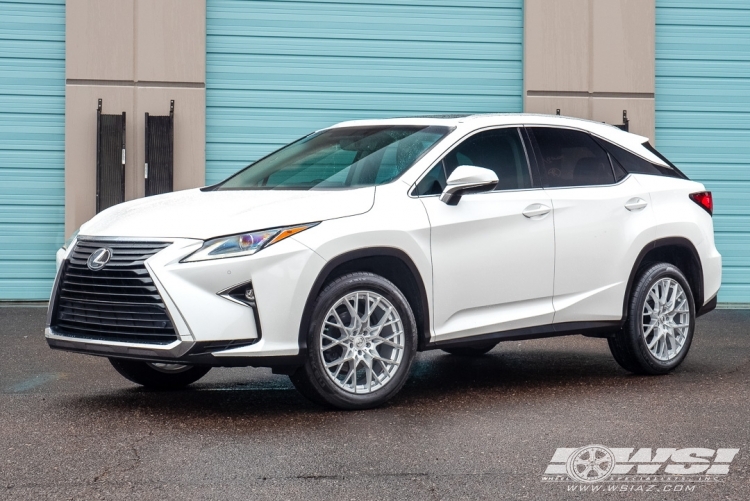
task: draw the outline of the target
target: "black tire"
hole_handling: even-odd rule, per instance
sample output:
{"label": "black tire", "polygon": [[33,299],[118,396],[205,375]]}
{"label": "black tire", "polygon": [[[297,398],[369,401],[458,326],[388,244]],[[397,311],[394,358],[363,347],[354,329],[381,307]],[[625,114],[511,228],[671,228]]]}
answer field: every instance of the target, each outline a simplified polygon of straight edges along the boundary
{"label": "black tire", "polygon": [[[381,405],[393,397],[402,387],[406,381],[416,352],[417,342],[417,330],[416,321],[411,307],[402,292],[392,283],[383,277],[367,272],[356,272],[339,277],[326,286],[315,301],[310,323],[307,329],[307,351],[304,365],[296,370],[289,378],[301,394],[316,404],[348,410],[368,409]],[[346,391],[335,383],[325,367],[324,356],[319,348],[323,324],[329,311],[341,298],[354,291],[367,291],[380,294],[393,306],[400,317],[404,332],[404,343],[401,361],[393,375],[384,383],[383,387],[366,394],[357,394]]]}
{"label": "black tire", "polygon": [[[695,305],[692,291],[686,278],[680,269],[670,263],[656,263],[643,268],[637,276],[633,285],[628,305],[626,322],[621,330],[608,339],[610,350],[617,363],[626,370],[633,373],[647,375],[655,375],[666,374],[680,365],[687,355],[691,344],[695,327]],[[648,348],[647,343],[642,331],[644,305],[647,299],[649,292],[656,282],[664,278],[670,278],[676,281],[684,290],[689,310],[689,325],[685,340],[680,352],[673,359],[666,361],[660,360],[654,356]]]}
{"label": "black tire", "polygon": [[130,381],[150,389],[165,390],[173,390],[182,388],[197,381],[210,371],[211,366],[186,366],[179,370],[162,370],[150,363],[146,362],[114,358],[110,358],[109,361],[118,373]]}
{"label": "black tire", "polygon": [[493,349],[498,343],[496,342],[492,342],[488,343],[450,348],[443,348],[442,351],[452,355],[466,357],[474,357],[484,355]]}

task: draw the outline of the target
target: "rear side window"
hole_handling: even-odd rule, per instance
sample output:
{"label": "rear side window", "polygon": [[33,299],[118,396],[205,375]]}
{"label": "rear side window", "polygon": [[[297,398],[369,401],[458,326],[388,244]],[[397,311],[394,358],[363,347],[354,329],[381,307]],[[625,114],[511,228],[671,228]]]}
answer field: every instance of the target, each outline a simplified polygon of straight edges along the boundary
{"label": "rear side window", "polygon": [[[644,158],[640,157],[629,151],[614,144],[601,140],[597,140],[603,147],[608,150],[613,160],[613,165],[619,164],[627,173],[657,175],[672,177],[685,177],[675,168],[662,166],[653,164]],[[652,152],[656,151],[651,148]],[[656,155],[662,158],[660,155]]]}
{"label": "rear side window", "polygon": [[608,153],[588,134],[575,130],[552,128],[534,127],[528,129],[533,132],[541,158],[539,163],[545,180],[545,187],[561,187],[607,185],[616,183]]}
{"label": "rear side window", "polygon": [[463,165],[469,165],[487,168],[495,172],[499,180],[496,190],[510,190],[531,188],[531,181],[527,159],[519,133],[516,128],[503,128],[478,133],[463,141],[451,151],[417,184],[416,195],[431,195],[440,194],[445,187],[447,179],[456,167]]}
{"label": "rear side window", "polygon": [[685,179],[690,179],[682,172],[671,162],[653,147],[649,142],[644,142],[643,146],[652,153],[659,158],[666,164],[668,165],[672,172],[668,171],[665,167],[661,166],[657,166],[657,168],[662,169],[662,174],[667,175],[671,177],[677,177]]}

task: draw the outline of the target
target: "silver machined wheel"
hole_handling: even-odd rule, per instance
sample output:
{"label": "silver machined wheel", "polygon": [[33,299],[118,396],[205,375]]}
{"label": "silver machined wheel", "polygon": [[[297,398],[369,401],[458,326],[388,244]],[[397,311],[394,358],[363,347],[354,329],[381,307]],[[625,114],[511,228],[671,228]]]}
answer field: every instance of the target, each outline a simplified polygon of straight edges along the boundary
{"label": "silver machined wheel", "polygon": [[321,329],[320,343],[319,347],[328,377],[339,387],[348,392],[356,394],[368,394],[381,388],[391,380],[398,370],[404,354],[405,340],[404,328],[401,317],[396,309],[384,296],[372,291],[356,291],[347,294],[336,302],[328,311]]}
{"label": "silver machined wheel", "polygon": [[689,303],[685,291],[677,281],[671,278],[662,278],[653,285],[647,295],[642,312],[642,333],[648,349],[655,358],[661,361],[670,361],[679,355],[685,344],[690,328],[690,316]]}

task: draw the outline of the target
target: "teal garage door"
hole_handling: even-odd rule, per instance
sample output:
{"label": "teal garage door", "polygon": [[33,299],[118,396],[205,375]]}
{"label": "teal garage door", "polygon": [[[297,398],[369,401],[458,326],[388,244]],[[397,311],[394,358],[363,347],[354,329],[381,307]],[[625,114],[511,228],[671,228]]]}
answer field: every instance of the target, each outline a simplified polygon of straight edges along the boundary
{"label": "teal garage door", "polygon": [[723,257],[723,282],[719,297],[719,302],[750,303],[750,3],[746,0],[656,0],[656,146],[692,178],[702,182],[714,193],[715,209],[714,217],[717,246]]}
{"label": "teal garage door", "polygon": [[33,300],[48,299],[55,270],[55,253],[64,240],[64,124],[65,62],[65,0],[26,0],[0,1],[0,299]]}
{"label": "teal garage door", "polygon": [[253,1],[207,0],[207,59],[206,90],[207,108],[206,181],[212,184],[282,145],[312,131],[344,120],[444,113],[515,112],[522,111],[522,72],[523,0],[417,0],[403,1],[339,0]]}

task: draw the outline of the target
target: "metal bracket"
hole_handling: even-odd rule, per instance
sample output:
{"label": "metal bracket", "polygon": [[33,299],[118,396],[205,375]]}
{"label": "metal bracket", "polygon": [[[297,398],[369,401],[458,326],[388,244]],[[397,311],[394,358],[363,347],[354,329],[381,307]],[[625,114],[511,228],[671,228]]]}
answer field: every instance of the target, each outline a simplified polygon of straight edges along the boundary
{"label": "metal bracket", "polygon": [[623,110],[622,119],[623,123],[620,125],[614,125],[624,131],[629,132],[629,121],[630,121],[627,116],[627,110]]}

